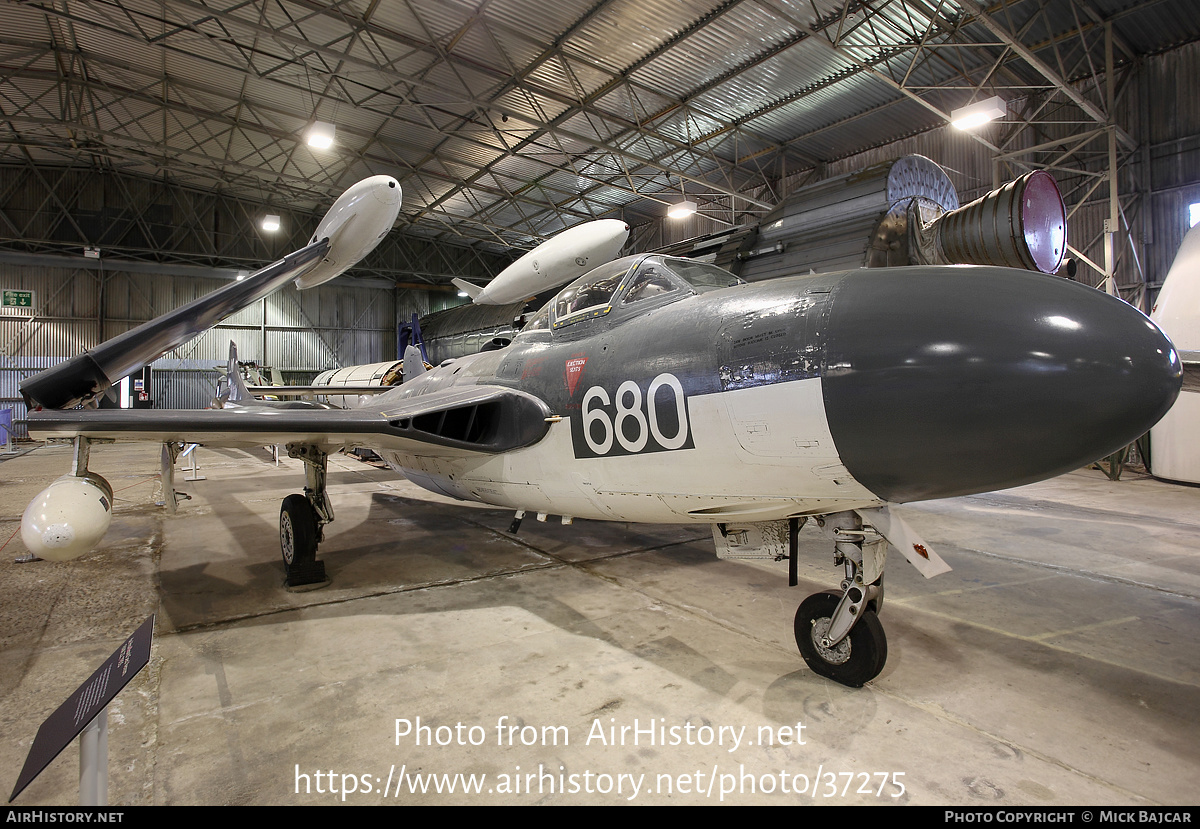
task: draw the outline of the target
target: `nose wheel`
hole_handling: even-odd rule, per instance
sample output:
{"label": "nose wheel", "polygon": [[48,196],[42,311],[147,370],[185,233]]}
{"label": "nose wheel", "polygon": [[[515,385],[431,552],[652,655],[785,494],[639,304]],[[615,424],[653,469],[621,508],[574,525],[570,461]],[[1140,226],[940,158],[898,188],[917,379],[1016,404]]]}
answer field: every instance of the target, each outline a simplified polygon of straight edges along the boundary
{"label": "nose wheel", "polygon": [[868,609],[861,612],[848,634],[835,643],[829,635],[835,613],[844,596],[836,590],[812,594],[802,602],[795,616],[794,629],[797,645],[807,665],[816,673],[850,687],[860,687],[878,675],[885,665],[887,654],[886,636],[876,612]]}
{"label": "nose wheel", "polygon": [[860,516],[853,511],[818,517],[818,522],[835,540],[835,563],[845,568],[841,589],[812,594],[801,603],[794,620],[794,635],[801,654],[808,666],[816,673],[850,687],[859,687],[878,676],[886,663],[887,653],[886,637],[878,616],[883,600],[883,572],[888,541],[872,527],[865,527]]}

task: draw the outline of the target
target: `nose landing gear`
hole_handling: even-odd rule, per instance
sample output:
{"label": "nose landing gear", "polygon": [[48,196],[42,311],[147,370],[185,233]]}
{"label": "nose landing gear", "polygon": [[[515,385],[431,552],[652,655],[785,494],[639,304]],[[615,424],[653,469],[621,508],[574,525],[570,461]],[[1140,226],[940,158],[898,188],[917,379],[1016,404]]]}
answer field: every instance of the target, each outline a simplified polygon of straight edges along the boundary
{"label": "nose landing gear", "polygon": [[868,610],[859,617],[846,635],[835,643],[829,637],[829,631],[838,605],[844,597],[839,591],[826,591],[811,595],[802,602],[796,614],[794,626],[796,642],[804,660],[814,672],[850,687],[859,687],[877,676],[883,669],[887,655],[886,637],[876,611]]}
{"label": "nose landing gear", "polygon": [[840,589],[813,594],[800,604],[794,620],[794,636],[803,659],[815,673],[851,687],[859,687],[878,676],[887,661],[887,641],[878,616],[884,597],[883,574],[888,548],[894,548],[927,579],[951,569],[901,517],[891,512],[887,505],[812,516],[802,516],[759,523],[718,523],[713,525],[714,544],[719,559],[789,561],[789,586],[798,586],[799,529],[813,516],[835,543],[835,564],[845,568]]}
{"label": "nose landing gear", "polygon": [[820,518],[818,522],[833,535],[836,547],[835,563],[844,566],[845,574],[840,591],[827,591],[811,595],[802,602],[795,617],[794,630],[797,645],[806,663],[814,672],[850,687],[859,687],[877,676],[885,665],[887,654],[886,636],[877,616],[883,601],[883,572],[888,541],[872,528],[865,529],[857,512],[842,512]]}

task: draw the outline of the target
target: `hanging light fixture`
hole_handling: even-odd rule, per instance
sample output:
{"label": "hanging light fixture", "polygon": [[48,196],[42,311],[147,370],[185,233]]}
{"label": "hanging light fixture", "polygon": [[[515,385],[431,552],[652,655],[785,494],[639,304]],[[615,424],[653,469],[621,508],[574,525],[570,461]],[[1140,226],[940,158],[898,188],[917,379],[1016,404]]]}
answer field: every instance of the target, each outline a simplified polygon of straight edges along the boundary
{"label": "hanging light fixture", "polygon": [[697,212],[697,203],[693,201],[685,199],[670,206],[667,213],[668,217],[675,219],[683,219]]}
{"label": "hanging light fixture", "polygon": [[279,230],[280,226],[280,216],[271,214],[267,214],[262,221],[262,230],[269,232],[274,232]]}
{"label": "hanging light fixture", "polygon": [[333,146],[336,128],[334,124],[317,120],[313,125],[308,132],[307,143],[315,149],[326,150]]}
{"label": "hanging light fixture", "polygon": [[961,130],[968,130],[1005,116],[1007,112],[1007,105],[1003,98],[996,96],[952,111],[950,118],[952,125]]}
{"label": "hanging light fixture", "polygon": [[684,186],[684,180],[681,174],[679,183],[680,185],[680,201],[674,203],[668,206],[667,216],[672,219],[682,219],[697,213],[697,204],[695,201],[688,199]]}

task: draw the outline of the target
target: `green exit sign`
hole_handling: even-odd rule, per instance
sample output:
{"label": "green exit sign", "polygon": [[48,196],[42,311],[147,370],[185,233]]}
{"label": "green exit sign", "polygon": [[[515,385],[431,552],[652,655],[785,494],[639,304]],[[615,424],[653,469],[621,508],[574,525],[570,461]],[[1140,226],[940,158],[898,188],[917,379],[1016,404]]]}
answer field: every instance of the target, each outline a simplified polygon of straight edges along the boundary
{"label": "green exit sign", "polygon": [[3,290],[3,307],[8,307],[33,308],[33,291],[11,290]]}

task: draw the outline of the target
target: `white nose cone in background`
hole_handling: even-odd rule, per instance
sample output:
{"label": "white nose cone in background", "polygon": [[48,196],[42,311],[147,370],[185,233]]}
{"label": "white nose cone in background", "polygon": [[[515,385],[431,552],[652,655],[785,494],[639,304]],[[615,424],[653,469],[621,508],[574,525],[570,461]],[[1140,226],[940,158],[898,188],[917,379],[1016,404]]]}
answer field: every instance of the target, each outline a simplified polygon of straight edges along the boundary
{"label": "white nose cone in background", "polygon": [[[1200,353],[1200,223],[1187,233],[1164,281],[1151,317],[1173,342],[1179,353]],[[1185,376],[1184,387],[1173,406],[1151,430],[1150,456],[1152,473],[1159,478],[1200,484],[1200,392],[1191,387],[1188,381],[1191,368],[1185,356]]]}
{"label": "white nose cone in background", "polygon": [[476,304],[505,305],[524,300],[544,291],[564,285],[591,270],[616,258],[628,238],[629,226],[621,220],[605,219],[587,222],[565,230],[528,252],[505,269],[483,288],[459,279],[452,280],[454,284],[468,293]]}
{"label": "white nose cone in background", "polygon": [[86,554],[98,544],[110,525],[112,513],[112,490],[105,479],[93,473],[88,473],[86,477],[67,475],[56,480],[40,493],[27,507],[22,517],[21,535],[27,549],[40,558],[51,561],[67,561]]}
{"label": "white nose cone in background", "polygon": [[401,203],[401,187],[394,178],[384,175],[368,177],[350,187],[336,201],[320,222],[310,241],[315,242],[328,237],[331,243],[330,250],[320,263],[296,279],[297,288],[304,289],[313,287],[336,277],[356,264],[373,249],[392,228],[397,218]]}

